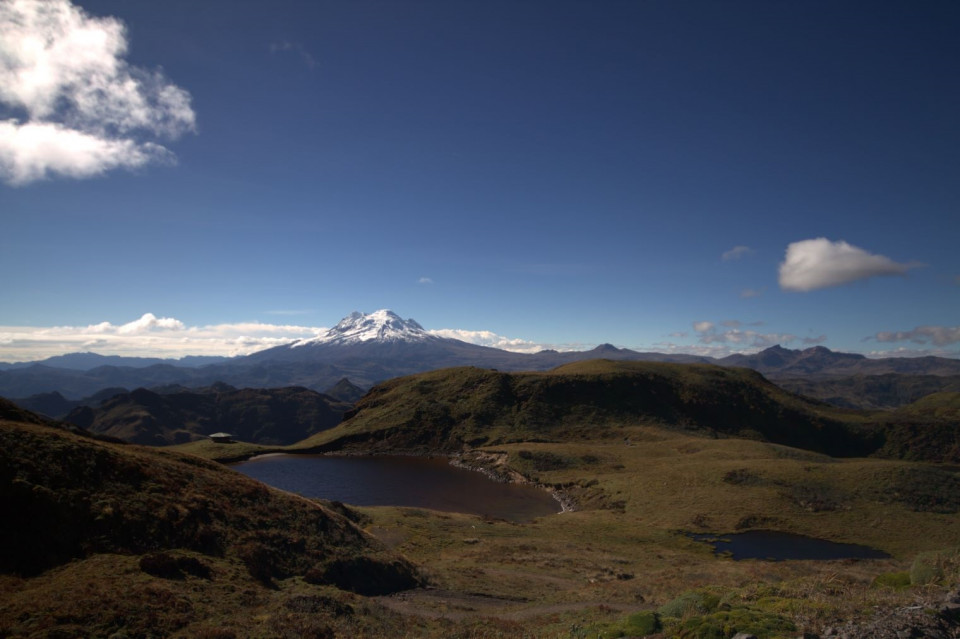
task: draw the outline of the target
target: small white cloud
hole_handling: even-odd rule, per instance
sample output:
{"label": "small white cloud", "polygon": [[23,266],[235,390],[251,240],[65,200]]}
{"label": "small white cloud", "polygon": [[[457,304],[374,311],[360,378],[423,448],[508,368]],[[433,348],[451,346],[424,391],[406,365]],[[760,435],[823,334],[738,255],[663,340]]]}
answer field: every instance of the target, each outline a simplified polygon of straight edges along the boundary
{"label": "small white cloud", "polygon": [[758,297],[763,294],[763,289],[743,289],[740,294],[740,298],[744,299],[748,299]]}
{"label": "small white cloud", "polygon": [[113,18],[93,18],[67,0],[3,0],[0,4],[0,103],[12,115],[0,123],[0,178],[12,185],[22,185],[54,174],[76,178],[93,177],[115,168],[137,168],[149,163],[170,162],[174,157],[168,149],[144,137],[176,138],[196,128],[189,93],[167,81],[160,71],[152,72],[129,65],[124,59],[128,47],[123,23]]}
{"label": "small white cloud", "polygon": [[699,321],[692,324],[695,331],[699,333],[702,333],[710,331],[714,328],[714,323],[707,321]]}
{"label": "small white cloud", "polygon": [[185,330],[185,325],[180,321],[173,318],[158,318],[151,313],[146,313],[138,319],[120,326],[116,330],[117,334],[124,335],[141,335],[155,330],[170,331]]}
{"label": "small white cloud", "polygon": [[739,245],[725,252],[721,256],[722,261],[728,261],[737,260],[754,252],[750,247]]}
{"label": "small white cloud", "polygon": [[919,344],[926,344],[931,343],[937,346],[943,346],[960,343],[960,326],[920,326],[909,331],[881,332],[867,339],[873,339],[879,342],[899,342],[908,341]]}
{"label": "small white cloud", "polygon": [[286,52],[292,52],[299,56],[302,61],[308,68],[313,69],[318,65],[317,61],[301,43],[295,42],[284,41],[280,42],[271,43],[269,47],[271,53]]}
{"label": "small white cloud", "polygon": [[873,254],[843,241],[832,242],[824,237],[791,243],[787,248],[785,258],[779,269],[779,285],[785,290],[805,292],[823,288],[837,286],[859,280],[884,275],[903,275],[910,269],[920,265],[915,263],[907,264],[898,263],[884,256]]}
{"label": "small white cloud", "polygon": [[422,285],[429,285],[434,283],[434,282],[431,278],[427,277],[423,277],[419,278],[418,283]]}

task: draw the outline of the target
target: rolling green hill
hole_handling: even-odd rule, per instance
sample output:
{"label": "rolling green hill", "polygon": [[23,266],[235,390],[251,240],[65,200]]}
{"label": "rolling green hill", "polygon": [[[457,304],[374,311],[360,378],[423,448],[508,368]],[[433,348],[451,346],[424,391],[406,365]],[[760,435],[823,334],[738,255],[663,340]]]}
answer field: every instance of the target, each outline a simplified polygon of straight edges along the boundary
{"label": "rolling green hill", "polygon": [[454,451],[463,447],[522,441],[556,441],[618,436],[619,427],[643,424],[698,431],[706,435],[753,438],[839,456],[867,455],[882,445],[882,435],[863,413],[842,410],[783,391],[752,370],[719,367],[711,365],[594,360],[565,365],[543,373],[507,373],[470,367],[447,369],[395,379],[377,386],[361,399],[342,425],[302,441],[297,447],[335,448],[357,446],[375,450],[397,449]]}

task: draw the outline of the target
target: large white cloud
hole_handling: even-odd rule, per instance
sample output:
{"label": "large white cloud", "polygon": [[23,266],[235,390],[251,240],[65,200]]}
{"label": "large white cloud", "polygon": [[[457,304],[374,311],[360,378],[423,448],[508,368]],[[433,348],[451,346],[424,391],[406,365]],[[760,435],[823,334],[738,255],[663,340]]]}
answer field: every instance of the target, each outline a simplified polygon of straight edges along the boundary
{"label": "large white cloud", "polygon": [[832,242],[825,237],[795,242],[788,245],[785,257],[779,268],[779,283],[782,289],[805,292],[840,285],[867,278],[885,275],[901,275],[919,265],[898,263],[884,256],[873,254],[843,241]]}
{"label": "large white cloud", "polygon": [[189,93],[169,82],[161,72],[141,69],[125,63],[127,43],[124,25],[117,19],[92,17],[66,0],[1,0],[0,5],[0,100],[15,116],[0,122],[0,179],[17,186],[56,174],[78,178],[94,176],[114,168],[136,168],[151,162],[172,160],[172,153],[155,141],[159,138],[173,139],[196,128]]}

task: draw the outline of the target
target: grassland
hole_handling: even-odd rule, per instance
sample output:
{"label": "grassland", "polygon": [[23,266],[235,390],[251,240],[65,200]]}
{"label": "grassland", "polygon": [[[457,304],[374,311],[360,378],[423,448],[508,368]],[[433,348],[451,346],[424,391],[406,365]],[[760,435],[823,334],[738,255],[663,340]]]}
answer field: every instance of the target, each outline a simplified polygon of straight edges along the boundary
{"label": "grassland", "polygon": [[[99,597],[116,618],[130,619],[128,636],[288,637],[532,637],[567,638],[633,636],[731,637],[740,629],[766,638],[815,634],[909,604],[933,608],[946,590],[960,583],[960,478],[948,466],[904,460],[850,455],[862,445],[885,445],[873,439],[884,426],[868,414],[842,411],[783,392],[748,371],[718,372],[713,368],[586,363],[549,373],[507,375],[475,369],[436,372],[390,381],[366,395],[349,421],[286,450],[445,452],[502,474],[516,474],[570,497],[578,509],[520,524],[466,515],[405,508],[342,508],[373,542],[373,557],[400,557],[416,566],[429,586],[387,595],[361,595],[332,585],[312,583],[305,571],[291,570],[258,580],[239,553],[209,556],[196,548],[167,544],[182,579],[158,577],[145,572],[136,548],[93,553],[30,577],[0,577],[0,636],[41,636],[52,627],[73,637],[107,622],[79,613],[79,595]],[[685,532],[729,533],[749,529],[771,529],[875,547],[892,555],[889,559],[822,561],[738,561],[715,556],[707,545],[692,541]],[[194,443],[189,451],[226,460],[275,449],[241,444]],[[121,594],[146,606],[157,630],[152,635]],[[191,574],[191,558],[210,568],[211,579]],[[931,402],[924,410],[942,411],[952,406],[950,397]],[[33,632],[29,619],[54,619]],[[778,442],[812,442],[811,450]]]}

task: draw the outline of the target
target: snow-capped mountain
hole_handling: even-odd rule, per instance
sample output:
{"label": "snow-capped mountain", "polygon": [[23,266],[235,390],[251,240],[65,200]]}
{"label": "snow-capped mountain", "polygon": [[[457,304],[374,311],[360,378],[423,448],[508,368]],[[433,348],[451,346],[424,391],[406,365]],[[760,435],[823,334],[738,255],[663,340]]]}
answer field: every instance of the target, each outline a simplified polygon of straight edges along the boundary
{"label": "snow-capped mountain", "polygon": [[338,324],[323,335],[314,338],[299,340],[289,346],[293,348],[310,345],[329,344],[346,345],[372,341],[383,342],[419,342],[438,339],[425,331],[421,325],[412,319],[403,319],[390,310],[382,309],[369,314],[354,312],[341,320]]}

